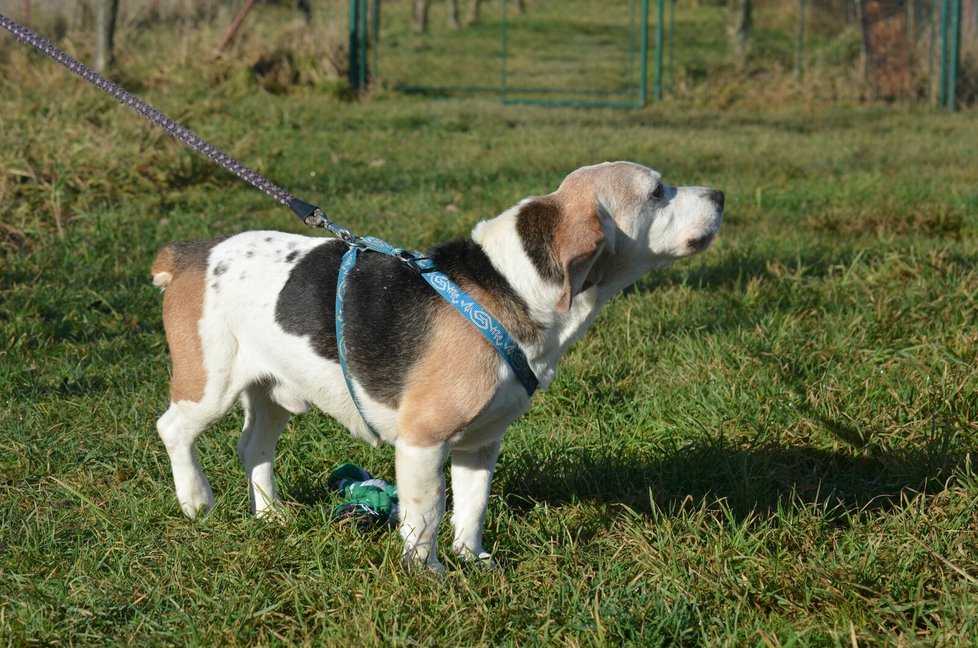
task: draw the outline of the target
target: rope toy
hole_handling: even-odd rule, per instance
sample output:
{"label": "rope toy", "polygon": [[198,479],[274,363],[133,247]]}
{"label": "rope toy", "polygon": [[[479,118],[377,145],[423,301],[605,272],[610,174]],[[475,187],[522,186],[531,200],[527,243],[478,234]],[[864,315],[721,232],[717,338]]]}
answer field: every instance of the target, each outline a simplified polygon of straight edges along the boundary
{"label": "rope toy", "polygon": [[382,479],[374,478],[363,468],[346,463],[340,465],[328,476],[327,483],[330,489],[341,493],[345,500],[334,507],[331,516],[333,521],[338,522],[358,521],[363,526],[371,526],[383,524],[396,524],[398,517],[398,497],[396,487]]}

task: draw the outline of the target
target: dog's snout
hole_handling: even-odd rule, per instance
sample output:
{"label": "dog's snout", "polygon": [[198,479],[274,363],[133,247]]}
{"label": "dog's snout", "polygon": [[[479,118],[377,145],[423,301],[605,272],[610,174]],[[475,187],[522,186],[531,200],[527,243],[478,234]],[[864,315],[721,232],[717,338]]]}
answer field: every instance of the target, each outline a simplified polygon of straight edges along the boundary
{"label": "dog's snout", "polygon": [[707,194],[707,198],[716,205],[718,209],[722,210],[724,206],[725,196],[723,192],[719,190],[710,190]]}

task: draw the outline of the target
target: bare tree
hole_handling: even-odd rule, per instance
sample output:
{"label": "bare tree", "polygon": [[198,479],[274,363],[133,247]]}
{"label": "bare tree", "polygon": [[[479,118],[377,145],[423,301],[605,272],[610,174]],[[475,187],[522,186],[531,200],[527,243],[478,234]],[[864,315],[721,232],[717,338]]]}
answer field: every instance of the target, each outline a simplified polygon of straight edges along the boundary
{"label": "bare tree", "polygon": [[[427,32],[428,26],[428,17],[431,0],[414,0],[414,20],[416,32]],[[446,0],[446,24],[451,29],[460,29],[458,7],[457,0]]]}
{"label": "bare tree", "polygon": [[113,51],[116,19],[118,7],[118,0],[98,0],[97,4],[96,29],[96,44],[95,69],[100,72],[104,72],[112,66],[114,59]]}
{"label": "bare tree", "polygon": [[[415,29],[419,32],[426,32],[428,28],[428,16],[431,0],[414,0],[414,17]],[[446,24],[451,30],[460,28],[458,0],[446,0]],[[470,6],[467,20],[468,24],[477,24],[481,17],[481,8],[486,0],[470,0]],[[520,13],[524,13],[526,9],[526,0],[516,0],[515,4]]]}
{"label": "bare tree", "polygon": [[732,57],[737,67],[743,67],[746,63],[747,54],[752,26],[752,0],[728,0],[728,35]]}

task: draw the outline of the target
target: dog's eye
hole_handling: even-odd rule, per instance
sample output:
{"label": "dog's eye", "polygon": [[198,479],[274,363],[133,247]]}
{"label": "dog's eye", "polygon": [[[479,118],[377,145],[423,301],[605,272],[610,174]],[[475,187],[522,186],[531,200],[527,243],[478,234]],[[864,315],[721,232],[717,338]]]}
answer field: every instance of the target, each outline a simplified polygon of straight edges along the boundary
{"label": "dog's eye", "polygon": [[651,194],[650,193],[651,198],[660,199],[664,196],[664,187],[661,182],[657,183]]}

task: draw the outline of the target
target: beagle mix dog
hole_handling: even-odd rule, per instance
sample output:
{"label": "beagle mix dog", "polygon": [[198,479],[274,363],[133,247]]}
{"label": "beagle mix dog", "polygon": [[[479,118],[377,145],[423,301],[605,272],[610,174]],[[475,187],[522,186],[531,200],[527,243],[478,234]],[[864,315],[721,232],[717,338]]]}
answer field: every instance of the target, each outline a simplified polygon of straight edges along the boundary
{"label": "beagle mix dog", "polygon": [[[275,445],[290,416],[317,406],[370,444],[394,444],[405,561],[443,569],[435,553],[437,531],[445,508],[444,462],[450,454],[455,554],[490,564],[482,536],[491,479],[506,427],[529,409],[531,400],[509,366],[486,339],[413,270],[394,258],[365,252],[349,277],[345,303],[345,334],[350,375],[368,427],[350,396],[338,362],[334,318],[337,272],[346,245],[342,241],[274,232],[248,232],[204,242],[173,242],[162,247],[152,267],[153,282],[164,290],[163,319],[173,364],[170,405],[156,426],[169,454],[178,502],[189,517],[214,506],[213,494],[192,447],[199,434],[240,399],[245,420],[237,451],[249,483],[252,511],[262,517],[279,503],[273,472]],[[494,218],[478,223],[470,236],[428,249],[438,268],[493,314],[521,346],[543,389],[555,378],[559,357],[588,329],[607,300],[650,270],[707,249],[722,224],[724,193],[710,188],[666,185],[658,172],[631,162],[612,162],[581,168],[568,175],[553,194],[528,198]]]}

